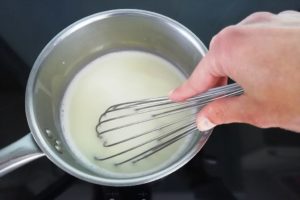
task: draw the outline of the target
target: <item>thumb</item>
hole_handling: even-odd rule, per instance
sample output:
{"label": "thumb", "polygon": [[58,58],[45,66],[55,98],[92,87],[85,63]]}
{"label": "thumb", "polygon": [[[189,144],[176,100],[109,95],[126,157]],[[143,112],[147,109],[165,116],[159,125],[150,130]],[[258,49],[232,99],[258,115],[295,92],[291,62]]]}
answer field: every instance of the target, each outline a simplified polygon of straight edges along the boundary
{"label": "thumb", "polygon": [[216,125],[232,123],[236,122],[243,123],[251,123],[253,118],[258,115],[254,115],[256,109],[253,109],[253,105],[245,95],[240,96],[232,97],[228,97],[221,99],[215,101],[208,104],[198,113],[197,120],[197,126],[200,131],[205,131],[210,129],[216,126]]}

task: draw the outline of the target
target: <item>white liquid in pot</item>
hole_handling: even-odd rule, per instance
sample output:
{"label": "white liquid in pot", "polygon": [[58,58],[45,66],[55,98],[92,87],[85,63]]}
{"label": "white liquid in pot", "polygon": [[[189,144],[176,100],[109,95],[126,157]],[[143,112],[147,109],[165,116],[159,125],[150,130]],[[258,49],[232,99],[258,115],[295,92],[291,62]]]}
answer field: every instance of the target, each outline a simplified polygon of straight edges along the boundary
{"label": "white liquid in pot", "polygon": [[[142,174],[161,169],[176,159],[183,151],[187,145],[188,138],[183,139],[158,152],[154,155],[134,164],[130,162],[116,167],[114,163],[122,161],[131,156],[150,148],[147,145],[134,152],[103,161],[94,160],[94,156],[104,157],[123,150],[142,142],[145,138],[134,140],[125,144],[112,147],[103,147],[102,142],[98,137],[95,130],[99,117],[109,106],[123,102],[153,97],[166,96],[169,91],[182,83],[185,79],[183,75],[170,63],[163,59],[155,55],[138,51],[121,51],[104,55],[95,60],[82,69],[71,82],[67,89],[62,102],[61,111],[61,119],[63,126],[63,132],[70,149],[79,162],[97,173],[111,175],[118,177],[136,176]],[[119,139],[120,135],[115,134],[105,136],[109,140]],[[154,123],[147,126],[158,126]],[[144,130],[135,130],[139,133]],[[123,137],[127,133],[122,133]],[[135,134],[131,130],[131,134]]]}

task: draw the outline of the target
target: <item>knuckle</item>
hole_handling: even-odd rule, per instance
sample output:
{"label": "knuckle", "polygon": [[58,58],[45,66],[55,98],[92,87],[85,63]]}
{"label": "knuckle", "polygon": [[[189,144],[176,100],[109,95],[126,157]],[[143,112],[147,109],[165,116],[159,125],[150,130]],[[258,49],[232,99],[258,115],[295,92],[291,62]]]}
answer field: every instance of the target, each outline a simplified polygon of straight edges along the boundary
{"label": "knuckle", "polygon": [[237,26],[228,26],[219,32],[214,38],[210,44],[210,49],[214,51],[219,54],[222,53],[229,53],[234,50],[234,46],[239,44],[238,40],[240,40],[243,32],[242,28]]}
{"label": "knuckle", "polygon": [[300,15],[300,12],[299,12],[295,10],[287,10],[283,11],[277,14],[280,15]]}
{"label": "knuckle", "polygon": [[245,48],[242,46],[247,43],[246,42],[246,37],[247,31],[245,31],[243,27],[234,25],[233,26],[229,26],[220,31],[214,38],[210,45],[210,50],[215,56],[216,54],[218,58],[216,62],[219,62],[219,65],[223,67],[223,71],[227,74],[232,74],[232,70],[233,66],[229,66],[228,62],[229,63],[236,59],[237,55],[238,53],[239,55],[239,49]]}
{"label": "knuckle", "polygon": [[219,46],[223,46],[225,42],[229,39],[231,39],[235,28],[233,27],[235,26],[229,26],[223,29],[216,35],[214,37],[210,44],[210,48],[219,47]]}
{"label": "knuckle", "polygon": [[247,20],[250,22],[254,22],[252,23],[257,22],[267,21],[271,20],[274,15],[275,14],[273,14],[269,12],[256,12],[252,14],[247,17]]}
{"label": "knuckle", "polygon": [[245,120],[245,122],[258,127],[261,128],[268,128],[272,127],[272,126],[269,121],[265,116],[261,115],[257,114],[259,115],[248,115]]}

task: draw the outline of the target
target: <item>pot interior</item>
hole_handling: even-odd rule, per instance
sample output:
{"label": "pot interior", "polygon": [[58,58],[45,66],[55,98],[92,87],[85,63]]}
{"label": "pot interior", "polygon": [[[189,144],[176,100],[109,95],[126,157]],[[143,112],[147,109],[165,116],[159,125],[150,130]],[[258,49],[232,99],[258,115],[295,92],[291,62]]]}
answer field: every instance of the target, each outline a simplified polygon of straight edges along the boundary
{"label": "pot interior", "polygon": [[[33,134],[37,142],[41,148],[53,162],[66,171],[79,178],[95,183],[106,185],[134,185],[143,183],[160,178],[180,167],[179,164],[173,168],[151,174],[146,177],[137,177],[133,179],[126,178],[122,180],[105,175],[97,174],[79,163],[66,144],[62,131],[60,119],[60,107],[63,96],[68,85],[79,70],[98,57],[107,53],[122,50],[140,50],[159,55],[172,63],[183,73],[188,76],[205,53],[205,48],[201,42],[190,32],[176,22],[160,15],[144,11],[134,10],[116,10],[92,15],[77,22],[68,27],[56,36],[45,48],[36,61],[31,74],[27,90],[27,96],[31,96],[27,99],[27,117]],[[190,159],[197,150],[196,145],[200,138],[200,134],[196,134],[195,138],[190,146],[185,152],[181,159]]]}

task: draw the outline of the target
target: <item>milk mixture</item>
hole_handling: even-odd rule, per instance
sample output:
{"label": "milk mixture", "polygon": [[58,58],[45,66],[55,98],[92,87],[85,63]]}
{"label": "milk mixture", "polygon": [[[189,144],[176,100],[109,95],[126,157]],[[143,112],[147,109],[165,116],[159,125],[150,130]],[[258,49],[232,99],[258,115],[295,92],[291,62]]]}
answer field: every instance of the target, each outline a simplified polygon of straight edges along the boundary
{"label": "milk mixture", "polygon": [[[170,63],[163,59],[155,55],[149,53],[138,51],[120,51],[107,54],[102,56],[90,63],[80,71],[70,83],[64,96],[61,107],[61,119],[63,126],[63,132],[70,149],[79,162],[99,174],[104,174],[113,175],[117,177],[129,177],[147,173],[157,170],[167,165],[179,156],[187,145],[187,139],[179,140],[166,148],[134,164],[130,162],[117,166],[113,165],[117,162],[120,162],[127,159],[131,156],[148,149],[147,145],[143,146],[136,153],[132,152],[103,161],[95,160],[95,156],[100,157],[105,157],[129,148],[138,143],[143,142],[142,138],[136,141],[127,142],[126,144],[118,145],[111,147],[103,147],[103,141],[97,135],[95,128],[98,122],[100,115],[110,106],[119,103],[153,97],[166,96],[170,90],[180,85],[185,79],[183,75]],[[112,137],[115,139],[122,136],[106,134],[108,141]],[[126,132],[120,134],[126,137]]]}

